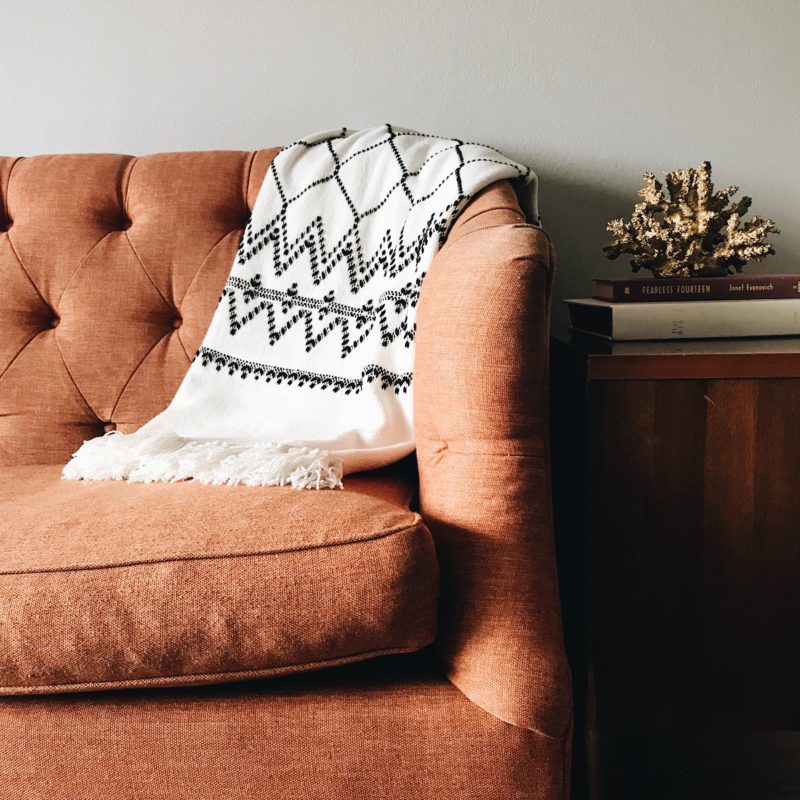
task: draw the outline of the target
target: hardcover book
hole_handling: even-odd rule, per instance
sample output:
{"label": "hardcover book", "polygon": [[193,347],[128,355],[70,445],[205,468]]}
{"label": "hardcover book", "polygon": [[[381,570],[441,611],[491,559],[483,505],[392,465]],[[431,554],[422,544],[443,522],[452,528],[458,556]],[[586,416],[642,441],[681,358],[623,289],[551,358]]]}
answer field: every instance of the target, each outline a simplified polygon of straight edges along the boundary
{"label": "hardcover book", "polygon": [[663,302],[762,299],[779,299],[800,298],[800,275],[794,274],[774,275],[742,275],[701,278],[618,278],[594,280],[594,298],[616,303],[639,302]]}
{"label": "hardcover book", "polygon": [[757,299],[747,303],[724,301],[685,303],[681,302],[643,303],[611,303],[596,299],[583,299],[567,300],[573,330],[617,341],[725,338],[779,336],[800,336],[800,298],[771,300]]}

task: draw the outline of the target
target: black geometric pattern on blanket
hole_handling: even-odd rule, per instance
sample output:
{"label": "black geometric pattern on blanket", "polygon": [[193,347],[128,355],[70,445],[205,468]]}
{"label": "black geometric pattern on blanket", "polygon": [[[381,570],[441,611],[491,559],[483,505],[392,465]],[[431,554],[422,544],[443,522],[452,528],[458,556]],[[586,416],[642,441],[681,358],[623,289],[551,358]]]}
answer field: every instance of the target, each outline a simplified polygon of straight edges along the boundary
{"label": "black geometric pattern on blanket", "polygon": [[231,337],[260,315],[264,314],[268,335],[267,342],[271,347],[296,326],[303,325],[305,341],[305,352],[309,352],[330,334],[338,330],[341,335],[341,357],[344,358],[368,337],[377,324],[379,328],[381,343],[384,348],[401,336],[406,348],[410,347],[415,331],[415,325],[408,324],[408,311],[417,305],[423,276],[406,284],[398,291],[386,291],[380,294],[376,305],[371,298],[363,306],[353,306],[335,302],[333,292],[329,292],[320,300],[299,295],[296,282],[286,291],[265,288],[261,284],[261,276],[257,274],[248,281],[235,277],[230,277],[221,296],[228,299],[229,329]]}
{"label": "black geometric pattern on blanket", "polygon": [[[524,180],[531,172],[501,158],[465,158],[461,148],[474,143],[441,138],[442,148],[433,153],[415,170],[407,170],[395,140],[401,137],[427,136],[418,132],[398,131],[386,124],[386,138],[340,159],[331,142],[348,135],[345,128],[336,136],[309,143],[301,140],[288,147],[327,148],[330,156],[330,172],[290,195],[277,170],[278,158],[272,161],[268,174],[282,201],[279,212],[256,230],[250,219],[239,245],[233,271],[244,267],[264,250],[276,279],[291,269],[307,270],[313,286],[317,286],[340,265],[346,269],[350,294],[358,294],[377,275],[395,279],[405,269],[413,268],[413,273],[399,291],[388,291],[367,303],[352,305],[328,292],[320,299],[299,294],[296,282],[284,291],[268,287],[272,276],[253,275],[248,280],[231,274],[219,301],[228,303],[229,333],[232,338],[245,326],[256,321],[265,325],[268,345],[273,346],[296,327],[302,328],[306,354],[335,332],[341,336],[340,351],[342,359],[351,353],[377,328],[384,349],[401,337],[405,348],[411,347],[417,327],[407,319],[416,307],[424,274],[420,258],[434,236],[442,245],[461,207],[471,199],[462,185],[461,169],[477,161],[513,166]],[[412,373],[397,374],[376,365],[367,365],[358,379],[344,378],[247,361],[216,349],[201,348],[197,355],[203,366],[212,365],[229,373],[336,391],[357,392],[368,382],[380,379],[382,388],[405,392],[412,379]],[[408,243],[405,239],[405,226],[395,233],[388,229],[373,253],[365,254],[359,226],[367,218],[379,211],[396,192],[403,191],[410,209],[426,201],[454,182],[452,199],[430,216],[420,231]],[[288,233],[287,216],[288,209],[311,189],[328,182],[335,182],[353,217],[352,226],[336,241],[329,241],[322,216],[315,216],[299,234],[293,237]],[[401,175],[371,207],[360,210],[348,191],[340,173],[344,165],[380,147],[390,148]],[[414,197],[413,181],[437,156],[454,151],[458,163],[425,194]],[[297,276],[306,287],[305,274],[299,272]]]}
{"label": "black geometric pattern on blanket", "polygon": [[[343,260],[346,265],[350,291],[355,294],[366,286],[377,273],[392,278],[405,269],[418,263],[421,255],[433,236],[438,235],[441,245],[445,239],[448,223],[457,207],[471,198],[459,192],[457,199],[446,205],[438,215],[432,214],[418,235],[409,243],[404,242],[404,229],[400,230],[398,240],[394,242],[391,230],[387,230],[376,250],[370,257],[364,258],[357,220],[338,241],[331,245],[327,241],[322,217],[318,216],[299,234],[293,240],[287,233],[285,204],[278,215],[255,232],[250,231],[249,224],[243,235],[237,255],[237,265],[242,266],[267,247],[272,250],[272,266],[276,277],[280,277],[307,252],[309,257],[303,260],[308,266],[314,286],[319,285]],[[375,208],[382,206],[391,192]],[[372,212],[359,216],[359,221]]]}
{"label": "black geometric pattern on blanket", "polygon": [[202,366],[212,366],[218,371],[226,370],[230,376],[238,374],[241,379],[251,377],[256,380],[263,378],[266,382],[275,381],[278,385],[285,381],[287,385],[307,386],[311,388],[330,389],[334,392],[343,390],[345,394],[360,393],[366,385],[374,381],[380,381],[382,390],[392,388],[396,394],[406,393],[411,383],[412,373],[397,374],[378,365],[371,364],[364,367],[359,377],[349,378],[282,367],[249,361],[225,354],[211,348],[201,347],[194,359],[200,359]]}

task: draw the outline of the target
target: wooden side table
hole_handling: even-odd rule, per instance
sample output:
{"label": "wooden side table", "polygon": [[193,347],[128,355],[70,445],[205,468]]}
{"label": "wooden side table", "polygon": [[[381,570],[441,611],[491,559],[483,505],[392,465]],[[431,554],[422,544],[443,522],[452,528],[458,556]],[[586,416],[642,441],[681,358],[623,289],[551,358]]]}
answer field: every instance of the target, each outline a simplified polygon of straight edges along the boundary
{"label": "wooden side table", "polygon": [[566,335],[552,340],[552,432],[556,527],[566,630],[576,689],[576,797],[647,800],[701,798],[800,799],[800,339],[605,344]]}

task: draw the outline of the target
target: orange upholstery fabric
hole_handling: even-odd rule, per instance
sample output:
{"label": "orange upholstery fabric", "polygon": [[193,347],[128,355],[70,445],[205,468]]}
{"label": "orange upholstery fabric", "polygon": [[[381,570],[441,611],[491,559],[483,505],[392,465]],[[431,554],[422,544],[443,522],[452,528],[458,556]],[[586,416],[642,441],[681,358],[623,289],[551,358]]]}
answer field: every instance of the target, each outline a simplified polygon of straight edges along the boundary
{"label": "orange upholstery fabric", "polygon": [[562,641],[552,533],[547,424],[548,309],[552,259],[548,239],[540,229],[525,224],[509,183],[490,187],[465,210],[433,264],[423,284],[419,308],[415,376],[415,417],[420,486],[420,509],[436,541],[442,568],[442,612],[439,644],[451,679],[474,701],[506,721],[561,738],[570,725],[569,674]]}
{"label": "orange upholstery fabric", "polygon": [[401,656],[320,673],[237,685],[163,691],[142,691],[6,699],[0,702],[0,793],[4,800],[172,800],[366,800],[556,800],[564,797],[565,762],[558,742],[506,724],[481,710],[431,669],[415,668],[416,657]]}
{"label": "orange upholstery fabric", "polygon": [[418,649],[434,640],[436,617],[437,568],[432,540],[418,516],[408,510],[410,490],[393,470],[352,477],[343,492],[301,492],[285,487],[260,488],[207,486],[190,483],[141,485],[110,481],[86,485],[59,480],[59,466],[0,468],[0,695],[136,686],[210,683],[305,670],[386,653]]}
{"label": "orange upholstery fabric", "polygon": [[168,404],[204,334],[274,150],[145,156],[85,155],[0,160],[0,566],[0,683],[14,690],[39,691],[185,674],[193,681],[244,677],[248,670],[291,670],[316,659],[347,658],[394,647],[418,647],[433,637],[434,560],[426,528],[433,534],[442,575],[437,651],[455,688],[429,668],[425,675],[406,673],[407,656],[390,679],[375,664],[233,687],[0,698],[0,796],[11,800],[93,798],[373,798],[566,800],[570,714],[569,677],[561,637],[552,538],[547,440],[547,333],[552,251],[544,233],[525,224],[510,184],[500,182],[481,193],[458,219],[423,284],[418,320],[415,392],[421,522],[406,508],[407,492],[382,479],[350,477],[345,491],[320,494],[186,485],[60,484],[57,466],[85,439],[111,428],[132,432]]}
{"label": "orange upholstery fabric", "polygon": [[83,440],[113,428],[126,432],[136,429],[168,404],[202,340],[230,268],[243,229],[275,149],[255,153],[227,152],[162,154],[137,158],[118,155],[69,155],[0,160],[0,360],[0,464],[64,463]]}

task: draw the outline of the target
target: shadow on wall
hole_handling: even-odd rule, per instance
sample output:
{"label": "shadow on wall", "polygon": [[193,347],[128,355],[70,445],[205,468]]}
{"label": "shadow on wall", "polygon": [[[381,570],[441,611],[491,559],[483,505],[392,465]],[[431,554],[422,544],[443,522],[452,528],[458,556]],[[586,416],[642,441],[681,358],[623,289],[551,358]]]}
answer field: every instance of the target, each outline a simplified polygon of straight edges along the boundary
{"label": "shadow on wall", "polygon": [[568,297],[587,297],[591,295],[593,278],[604,276],[614,277],[627,275],[630,271],[628,260],[621,258],[614,262],[606,259],[601,249],[610,241],[605,226],[610,219],[629,213],[636,198],[636,189],[630,192],[608,188],[598,182],[585,182],[560,177],[556,178],[540,174],[540,203],[543,226],[553,241],[556,251],[556,271],[553,299],[553,327],[566,326],[568,315],[561,300]]}

